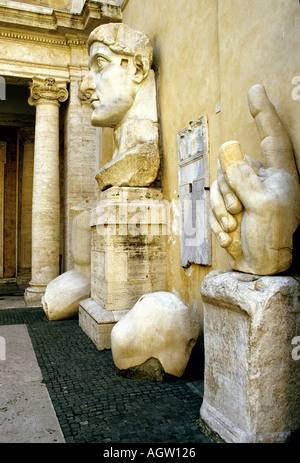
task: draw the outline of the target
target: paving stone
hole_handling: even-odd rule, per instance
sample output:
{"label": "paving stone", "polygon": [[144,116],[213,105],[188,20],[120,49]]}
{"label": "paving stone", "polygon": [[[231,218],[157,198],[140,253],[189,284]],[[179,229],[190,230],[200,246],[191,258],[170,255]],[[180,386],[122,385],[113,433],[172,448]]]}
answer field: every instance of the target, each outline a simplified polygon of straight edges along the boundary
{"label": "paving stone", "polygon": [[182,378],[166,382],[158,382],[143,380],[132,380],[118,376],[110,350],[98,351],[92,342],[80,328],[77,319],[55,322],[48,320],[41,308],[0,310],[0,325],[26,324],[43,377],[59,421],[66,442],[83,443],[103,442],[158,443],[202,443],[211,441],[201,433],[197,423],[203,392],[199,395],[199,389],[203,388],[203,371],[194,365],[188,368]]}

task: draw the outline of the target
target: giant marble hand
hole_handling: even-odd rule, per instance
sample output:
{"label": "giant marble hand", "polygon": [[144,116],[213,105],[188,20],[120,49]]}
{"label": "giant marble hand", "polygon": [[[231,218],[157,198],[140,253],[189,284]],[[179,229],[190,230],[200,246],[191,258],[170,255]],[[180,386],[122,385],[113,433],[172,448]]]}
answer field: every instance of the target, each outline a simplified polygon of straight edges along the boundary
{"label": "giant marble hand", "polygon": [[262,85],[255,85],[249,90],[248,97],[250,111],[255,121],[261,140],[262,163],[243,155],[240,144],[236,141],[231,141],[222,145],[219,152],[218,175],[217,181],[213,183],[210,196],[211,206],[210,222],[212,230],[221,246],[228,252],[229,262],[233,269],[244,272],[261,275],[269,275],[279,273],[287,270],[292,262],[293,235],[300,221],[300,191],[299,180],[290,139],[282,124],[274,107],[268,98],[265,89]]}

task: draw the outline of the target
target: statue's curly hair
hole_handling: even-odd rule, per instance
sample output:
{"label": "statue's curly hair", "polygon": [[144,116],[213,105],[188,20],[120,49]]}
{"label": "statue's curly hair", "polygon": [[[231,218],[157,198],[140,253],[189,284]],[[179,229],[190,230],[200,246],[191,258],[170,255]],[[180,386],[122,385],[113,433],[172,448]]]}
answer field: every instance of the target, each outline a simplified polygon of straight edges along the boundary
{"label": "statue's curly hair", "polygon": [[94,42],[100,42],[108,46],[113,52],[133,56],[137,56],[143,63],[145,68],[149,70],[151,68],[153,57],[153,48],[149,37],[144,33],[135,30],[122,23],[110,23],[101,25],[92,31],[88,39],[87,44],[88,52]]}

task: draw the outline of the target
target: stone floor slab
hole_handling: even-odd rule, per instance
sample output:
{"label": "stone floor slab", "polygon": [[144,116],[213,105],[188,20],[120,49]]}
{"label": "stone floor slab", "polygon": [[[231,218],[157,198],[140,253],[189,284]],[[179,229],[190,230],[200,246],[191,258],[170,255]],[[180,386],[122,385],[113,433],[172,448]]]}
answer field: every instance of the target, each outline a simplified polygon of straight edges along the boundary
{"label": "stone floor slab", "polygon": [[[43,379],[48,391],[66,443],[94,443],[108,446],[112,444],[165,445],[164,443],[195,447],[202,443],[213,443],[210,439],[201,433],[197,423],[199,418],[199,410],[203,395],[203,382],[202,359],[199,363],[199,354],[193,352],[188,366],[182,378],[166,381],[130,380],[119,375],[114,364],[110,350],[99,351],[94,344],[79,326],[78,318],[49,322],[42,308],[0,310],[0,327],[9,327],[13,325],[26,325]],[[40,404],[36,402],[36,409],[32,410],[33,415],[42,411]],[[28,356],[27,365],[22,371],[32,370]],[[27,432],[24,426],[19,432]],[[32,382],[37,378],[31,376]]]}
{"label": "stone floor slab", "polygon": [[47,390],[40,371],[26,325],[18,325],[0,326],[1,351],[0,362],[0,443],[61,443],[65,441]]}
{"label": "stone floor slab", "polygon": [[8,296],[10,297],[0,295],[0,309],[22,308],[26,308],[26,303],[25,305],[24,297],[22,296],[16,295],[18,296]]}

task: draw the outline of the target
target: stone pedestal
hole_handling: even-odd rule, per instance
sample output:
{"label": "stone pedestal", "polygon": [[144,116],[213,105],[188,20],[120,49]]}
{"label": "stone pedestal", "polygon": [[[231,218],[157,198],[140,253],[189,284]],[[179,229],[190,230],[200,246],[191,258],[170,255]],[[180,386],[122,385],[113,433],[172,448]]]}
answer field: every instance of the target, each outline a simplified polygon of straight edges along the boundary
{"label": "stone pedestal", "polygon": [[201,418],[209,428],[226,442],[233,443],[266,443],[285,442],[291,433],[300,427],[300,362],[293,353],[295,338],[300,332],[300,296],[299,285],[293,277],[277,276],[268,276],[262,277],[229,271],[227,272],[211,272],[204,280],[201,290],[204,303],[205,369],[205,385],[204,398],[200,413]]}
{"label": "stone pedestal", "polygon": [[84,332],[93,340],[99,350],[110,348],[110,332],[116,322],[129,311],[143,294],[166,290],[166,256],[165,241],[167,229],[166,205],[162,198],[161,191],[149,188],[113,187],[100,193],[99,202],[92,215],[91,288],[91,298],[81,302],[79,309],[79,323]]}

